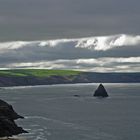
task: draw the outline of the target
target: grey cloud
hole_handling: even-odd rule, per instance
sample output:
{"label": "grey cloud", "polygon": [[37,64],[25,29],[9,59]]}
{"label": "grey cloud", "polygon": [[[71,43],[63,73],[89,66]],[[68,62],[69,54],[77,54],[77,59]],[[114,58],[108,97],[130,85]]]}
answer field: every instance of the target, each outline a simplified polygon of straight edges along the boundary
{"label": "grey cloud", "polygon": [[[107,57],[111,58],[112,57],[116,59],[120,58],[121,57],[125,58],[134,57],[139,57],[140,52],[139,45],[140,43],[139,36],[130,36],[126,35],[125,39],[122,35],[116,35],[114,36],[107,36],[103,38],[99,37],[88,38],[82,39],[74,39],[56,40],[44,41],[18,42],[10,42],[0,43],[0,68],[5,67],[11,63],[26,63],[30,62],[35,63],[41,61],[54,61],[58,59],[68,60],[83,59],[97,59]],[[85,65],[90,65],[90,63],[84,63],[85,67],[87,66]],[[98,39],[98,41],[95,45],[94,41]],[[118,65],[116,61],[112,63],[116,63],[116,65]],[[70,62],[67,64],[71,66]],[[123,62],[124,64],[128,62]],[[119,45],[120,46],[115,46],[115,45]],[[119,65],[121,65],[120,63],[119,61]],[[109,62],[108,67],[110,64]],[[131,45],[134,44],[133,46]],[[124,46],[127,45],[129,46]]]}
{"label": "grey cloud", "polygon": [[[140,36],[135,36],[140,34],[140,28],[139,30],[140,20],[139,16],[140,14],[140,8],[139,10],[140,0],[68,0],[0,0],[0,40],[5,42],[10,41],[22,40],[23,41],[31,40],[31,42],[21,42],[21,45],[18,41],[13,44],[3,46],[0,42],[0,68],[7,67],[42,67],[44,66],[52,68],[57,68],[88,69],[94,71],[102,70],[103,71],[139,71],[139,62],[119,62],[114,60],[116,59],[123,58],[120,60],[125,60],[125,58],[138,58],[140,53]],[[118,40],[116,41],[115,37],[111,38],[112,42],[108,38],[102,45],[103,39],[100,43],[100,39],[98,37],[98,46],[94,45],[94,39],[81,41],[78,47],[77,42],[70,40],[72,41],[58,43],[57,45],[52,46],[48,44],[41,46],[40,43],[45,43],[47,39],[71,38],[75,38],[95,36],[105,36],[115,34],[121,34],[123,33],[132,35],[130,36],[121,36],[117,35]],[[81,59],[89,60],[94,59],[99,63],[81,63],[77,64],[77,60]],[[104,61],[102,62],[102,58],[107,58],[108,63]],[[112,62],[108,60],[114,58]],[[45,40],[43,41],[37,41],[35,40]],[[110,45],[113,41],[114,45]],[[56,43],[54,40],[52,43]],[[17,63],[17,66],[13,65]],[[90,45],[90,41],[92,42]]]}
{"label": "grey cloud", "polygon": [[7,68],[39,68],[56,69],[68,69],[83,70],[87,71],[102,72],[139,72],[140,70],[140,65],[139,60],[140,62],[140,57],[131,57],[129,58],[117,58],[119,59],[112,58],[108,58],[90,59],[82,59],[66,60],[62,60],[44,61],[35,62],[21,63],[13,63],[7,64]]}
{"label": "grey cloud", "polygon": [[99,35],[115,34],[122,33],[128,33],[139,34],[140,30],[139,29],[140,20],[139,16],[140,12],[139,7],[140,3],[139,0],[108,0],[102,1],[104,0],[44,0],[2,0],[0,3],[0,29],[1,31],[0,36],[0,40],[29,40],[57,38],[63,38],[67,37],[70,38],[90,36]]}

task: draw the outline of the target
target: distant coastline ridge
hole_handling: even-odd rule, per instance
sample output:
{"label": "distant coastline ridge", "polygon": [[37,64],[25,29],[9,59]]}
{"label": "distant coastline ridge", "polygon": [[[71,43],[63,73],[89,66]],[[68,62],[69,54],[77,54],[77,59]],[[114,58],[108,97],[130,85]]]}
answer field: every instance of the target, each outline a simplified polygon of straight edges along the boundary
{"label": "distant coastline ridge", "polygon": [[66,84],[85,83],[140,83],[140,73],[104,73],[86,72],[77,71],[67,70],[56,70],[38,69],[16,69],[14,70],[0,70],[0,87],[17,86],[26,86],[43,85],[62,84]]}

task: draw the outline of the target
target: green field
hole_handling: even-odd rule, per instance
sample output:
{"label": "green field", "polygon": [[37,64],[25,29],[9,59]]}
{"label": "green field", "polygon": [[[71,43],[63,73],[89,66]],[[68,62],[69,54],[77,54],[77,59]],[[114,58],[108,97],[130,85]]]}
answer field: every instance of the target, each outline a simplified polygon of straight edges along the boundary
{"label": "green field", "polygon": [[47,77],[57,75],[57,76],[61,76],[76,75],[81,73],[79,71],[67,70],[55,70],[39,69],[16,69],[12,70],[0,70],[0,76],[16,76],[21,77],[28,76],[43,77]]}

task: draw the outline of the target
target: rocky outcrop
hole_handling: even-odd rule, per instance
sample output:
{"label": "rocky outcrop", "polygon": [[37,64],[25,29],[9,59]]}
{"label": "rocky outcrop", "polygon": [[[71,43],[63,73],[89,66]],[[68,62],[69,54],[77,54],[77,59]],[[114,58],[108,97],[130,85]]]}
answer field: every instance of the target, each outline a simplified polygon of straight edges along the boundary
{"label": "rocky outcrop", "polygon": [[10,137],[14,135],[17,135],[23,133],[29,133],[22,128],[23,127],[18,127],[16,123],[15,122],[16,119],[23,118],[23,117],[19,115],[14,111],[13,107],[4,101],[2,100],[0,100],[0,137]]}
{"label": "rocky outcrop", "polygon": [[5,116],[12,120],[15,120],[20,118],[22,119],[25,117],[21,116],[14,111],[13,107],[4,101],[2,100],[0,100],[0,116]]}
{"label": "rocky outcrop", "polygon": [[92,96],[99,97],[108,97],[109,96],[106,90],[102,84],[101,83],[95,91],[94,95]]}

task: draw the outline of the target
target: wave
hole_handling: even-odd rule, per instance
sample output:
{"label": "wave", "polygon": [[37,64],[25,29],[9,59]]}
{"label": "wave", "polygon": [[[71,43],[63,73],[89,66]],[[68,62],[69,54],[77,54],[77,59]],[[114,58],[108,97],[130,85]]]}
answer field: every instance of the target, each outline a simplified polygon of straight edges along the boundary
{"label": "wave", "polygon": [[[24,117],[26,118],[24,125],[25,125],[24,128],[28,128],[26,130],[30,133],[24,134],[22,135],[28,138],[26,139],[33,140],[46,140],[50,138],[47,138],[54,135],[54,134],[52,129],[51,128],[52,126],[54,130],[55,128],[55,131],[59,130],[59,133],[63,133],[63,130],[67,130],[68,128],[68,130],[79,131],[86,131],[90,129],[88,126],[88,128],[74,123],[62,121],[63,120],[52,119],[54,118],[49,118],[42,116],[28,116]],[[30,122],[34,123],[35,124],[30,124]]]}

